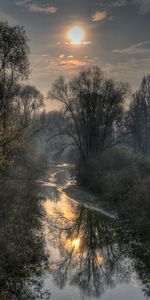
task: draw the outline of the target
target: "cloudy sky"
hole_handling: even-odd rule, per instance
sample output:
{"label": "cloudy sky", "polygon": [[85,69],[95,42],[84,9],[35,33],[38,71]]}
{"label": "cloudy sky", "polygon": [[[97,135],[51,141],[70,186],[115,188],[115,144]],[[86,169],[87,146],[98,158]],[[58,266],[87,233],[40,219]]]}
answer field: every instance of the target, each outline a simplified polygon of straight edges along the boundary
{"label": "cloudy sky", "polygon": [[[99,65],[108,75],[120,80],[128,81],[131,83],[133,90],[137,88],[141,79],[144,74],[150,73],[150,0],[0,0],[0,20],[6,20],[11,24],[18,24],[24,26],[30,41],[32,74],[30,80],[35,85],[46,95],[53,80],[61,74],[69,78],[82,67],[93,64]],[[68,32],[75,26],[80,26],[85,33],[84,38],[79,45],[75,45],[68,39]]]}

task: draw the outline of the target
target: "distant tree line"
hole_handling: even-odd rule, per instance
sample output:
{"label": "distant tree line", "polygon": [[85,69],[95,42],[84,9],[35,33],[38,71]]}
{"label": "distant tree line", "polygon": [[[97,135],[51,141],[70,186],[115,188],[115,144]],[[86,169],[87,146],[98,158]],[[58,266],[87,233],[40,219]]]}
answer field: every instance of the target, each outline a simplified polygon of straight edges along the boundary
{"label": "distant tree line", "polygon": [[[77,149],[79,155],[82,161],[86,162],[92,159],[98,159],[103,152],[109,148],[116,145],[124,145],[145,156],[149,156],[150,152],[150,75],[143,78],[139,89],[132,96],[129,84],[115,81],[106,77],[99,67],[92,66],[79,72],[79,74],[68,81],[63,77],[59,77],[54,83],[48,94],[48,98],[56,100],[61,103],[61,111],[45,112],[43,96],[37,88],[25,83],[29,77],[30,71],[29,57],[30,51],[29,46],[29,42],[23,27],[17,26],[9,26],[8,23],[0,22],[0,169],[6,168],[7,164],[11,163],[20,156],[21,161],[30,143],[34,149],[34,138],[38,137],[42,134],[50,149],[54,149],[64,151],[68,146],[71,149]],[[127,100],[130,103],[128,109],[125,108]]]}

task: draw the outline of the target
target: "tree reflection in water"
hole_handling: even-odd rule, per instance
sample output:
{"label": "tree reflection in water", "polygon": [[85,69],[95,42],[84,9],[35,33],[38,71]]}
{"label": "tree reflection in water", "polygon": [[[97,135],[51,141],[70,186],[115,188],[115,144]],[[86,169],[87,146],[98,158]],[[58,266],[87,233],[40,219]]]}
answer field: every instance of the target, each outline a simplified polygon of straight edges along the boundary
{"label": "tree reflection in water", "polygon": [[120,219],[120,223],[118,227],[118,240],[122,247],[122,251],[132,259],[132,263],[136,272],[137,279],[139,279],[141,287],[145,295],[149,300],[150,296],[150,237],[149,233],[150,227],[150,206],[144,206],[144,199],[141,208],[129,209],[124,210],[122,215]]}
{"label": "tree reflection in water", "polygon": [[[48,220],[50,241],[58,249],[60,253],[59,257],[50,263],[50,272],[53,276],[56,283],[62,289],[67,282],[80,288],[84,295],[99,297],[108,287],[115,287],[116,284],[125,282],[136,281],[136,285],[140,285],[146,297],[150,297],[150,246],[149,227],[150,223],[148,210],[144,216],[143,212],[139,223],[139,215],[133,214],[133,209],[131,214],[127,211],[120,218],[115,220],[103,215],[84,206],[72,204],[70,210],[66,212],[63,208],[63,201],[60,205],[56,205]],[[62,210],[58,209],[62,206]]]}
{"label": "tree reflection in water", "polygon": [[67,217],[64,212],[57,209],[55,210],[49,219],[49,225],[51,229],[51,240],[59,249],[61,258],[56,261],[52,261],[50,265],[50,271],[53,275],[55,281],[60,288],[63,288],[68,280],[73,285],[77,285],[82,291],[86,295],[94,296],[98,297],[104,292],[107,287],[114,287],[118,283],[130,281],[130,277],[132,272],[132,268],[129,259],[125,259],[122,249],[119,243],[116,228],[116,222],[113,220],[87,208],[82,206],[73,207],[73,215],[70,213],[71,217]]}
{"label": "tree reflection in water", "polygon": [[2,188],[0,191],[0,262],[0,300],[6,300],[8,299],[15,300],[43,299],[48,297],[48,293],[42,291],[42,281],[41,279],[43,271],[47,264],[46,258],[44,253],[43,240],[41,233],[41,225],[42,211],[36,193],[36,185],[29,182],[17,182],[7,181],[1,182]]}

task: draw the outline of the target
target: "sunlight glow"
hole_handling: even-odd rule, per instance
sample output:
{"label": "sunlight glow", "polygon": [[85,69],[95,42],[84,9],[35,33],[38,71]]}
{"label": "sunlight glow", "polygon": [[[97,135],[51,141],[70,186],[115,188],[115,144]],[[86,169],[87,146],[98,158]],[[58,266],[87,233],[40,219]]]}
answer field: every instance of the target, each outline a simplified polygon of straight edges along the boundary
{"label": "sunlight glow", "polygon": [[72,245],[76,248],[74,249],[78,249],[80,244],[80,239],[74,239],[72,242]]}
{"label": "sunlight glow", "polygon": [[80,26],[76,26],[72,28],[68,33],[68,37],[72,44],[79,45],[80,45],[84,38],[85,34],[85,33],[81,27]]}
{"label": "sunlight glow", "polygon": [[103,265],[104,263],[104,258],[102,257],[97,257],[97,261],[99,265]]}

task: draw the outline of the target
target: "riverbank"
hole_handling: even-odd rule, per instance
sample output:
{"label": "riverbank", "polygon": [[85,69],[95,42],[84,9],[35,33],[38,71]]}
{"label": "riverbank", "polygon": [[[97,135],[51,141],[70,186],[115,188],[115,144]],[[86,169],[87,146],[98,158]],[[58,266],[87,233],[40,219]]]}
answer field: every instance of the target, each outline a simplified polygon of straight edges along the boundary
{"label": "riverbank", "polygon": [[1,273],[0,278],[0,300],[10,299],[14,300],[19,299],[27,299],[31,300],[42,299],[41,289],[42,287],[42,275],[47,265],[47,258],[44,249],[44,241],[42,233],[42,221],[44,216],[40,197],[38,196],[39,186],[35,181],[28,177],[20,178],[6,177],[0,180],[0,237],[0,269]]}
{"label": "riverbank", "polygon": [[75,184],[76,185],[70,185],[64,189],[63,190],[64,193],[71,199],[76,202],[80,203],[86,207],[87,207],[93,210],[100,212],[100,213],[110,217],[111,218],[117,218],[117,214],[116,210],[111,207],[109,207],[105,205],[105,201],[102,199],[100,200],[98,195],[93,194],[93,193],[88,191],[85,187],[81,187]]}
{"label": "riverbank", "polygon": [[[147,295],[149,291],[148,287],[149,279],[149,238],[144,216],[139,230],[136,226],[134,218],[130,218],[130,223],[123,217],[114,218],[108,211],[102,209],[101,199],[91,193],[85,188],[81,187],[72,181],[72,167],[58,163],[56,166],[52,165],[50,173],[43,185],[43,203],[46,215],[44,225],[44,232],[46,239],[46,248],[50,254],[49,261],[49,269],[45,286],[51,287],[51,300],[57,299],[70,300],[72,296],[76,299],[80,300],[84,298],[93,300],[100,297],[102,300],[106,300],[106,295],[101,293],[110,291],[110,297],[113,299],[125,299],[127,292],[130,298],[134,298],[140,300],[146,300],[140,290],[141,288]],[[133,286],[133,295],[129,288],[136,282],[132,280],[133,276],[137,278],[136,285],[136,290]],[[113,281],[113,290],[111,288]],[[123,298],[123,289],[125,293]],[[122,285],[125,281],[125,286]],[[118,287],[120,291],[118,294]]]}
{"label": "riverbank", "polygon": [[[81,263],[89,259],[88,253],[91,253],[91,264],[93,260],[93,248],[96,254],[94,262],[96,267],[100,271],[99,264],[103,263],[107,270],[109,270],[109,260],[110,250],[114,249],[114,267],[116,262],[116,256],[119,260],[121,255],[125,264],[124,256],[136,259],[137,265],[140,256],[139,266],[142,262],[142,273],[138,271],[138,266],[134,266],[139,273],[145,285],[145,277],[148,278],[149,270],[149,221],[149,212],[147,209],[147,215],[142,214],[142,209],[146,210],[143,197],[140,219],[137,208],[135,208],[135,213],[127,217],[127,210],[122,206],[122,216],[116,217],[112,208],[108,209],[98,195],[95,195],[86,189],[75,184],[74,177],[74,166],[57,162],[50,162],[48,169],[43,176],[34,180],[29,177],[24,180],[15,179],[1,182],[3,188],[0,190],[1,206],[1,228],[0,232],[1,244],[1,258],[0,263],[2,288],[0,292],[1,299],[11,298],[12,299],[38,299],[37,292],[40,300],[48,290],[52,300],[59,299],[70,300],[70,288],[67,283],[72,282],[72,265],[77,276],[79,268],[84,266],[80,263],[80,254],[84,253]],[[66,277],[66,289],[63,279],[63,273],[57,273],[57,263],[60,268],[59,259],[63,267],[67,257],[71,257],[72,261],[69,269],[67,268],[68,277]],[[80,288],[82,292],[87,294],[91,291],[89,283],[84,292],[77,280],[75,284],[78,288],[77,299],[81,300],[83,296],[79,294]],[[100,286],[102,276],[99,277],[93,281],[98,283],[96,286]],[[72,289],[72,295],[75,295],[75,288],[71,283]],[[141,300],[146,299],[142,296],[139,296],[135,299]],[[116,254],[116,243],[118,243],[118,251]],[[61,281],[64,285],[59,291]],[[133,196],[139,192],[134,191]],[[120,276],[117,271],[115,276]],[[123,250],[119,249],[121,244]],[[74,255],[70,256],[72,250]],[[107,273],[111,277],[111,272]],[[101,258],[104,254],[104,260]],[[84,274],[87,272],[83,272],[79,274]],[[67,245],[71,245],[70,249]],[[124,266],[122,271],[124,274]],[[90,299],[94,300],[94,296]],[[53,275],[56,280],[53,280]],[[114,275],[112,272],[112,279]]]}
{"label": "riverbank", "polygon": [[86,165],[79,165],[77,171],[77,181],[78,185],[85,188],[101,199],[105,202],[109,202],[112,206],[116,206],[120,204],[121,199],[128,195],[133,188],[143,185],[149,180],[150,176],[150,160],[142,158],[142,157],[135,155],[131,152],[127,150],[117,149],[111,149],[102,154],[99,160],[93,160],[89,161]]}
{"label": "riverbank", "polygon": [[143,226],[143,217],[145,220],[145,225],[150,227],[149,217],[150,213],[150,161],[141,157],[137,156],[130,152],[125,150],[116,149],[114,150],[108,151],[103,155],[99,161],[90,161],[87,167],[78,165],[77,176],[77,181],[75,185],[70,185],[65,189],[65,193],[70,197],[85,205],[99,209],[106,213],[116,216],[121,216],[121,218],[130,220],[132,217],[137,229],[137,227]]}

